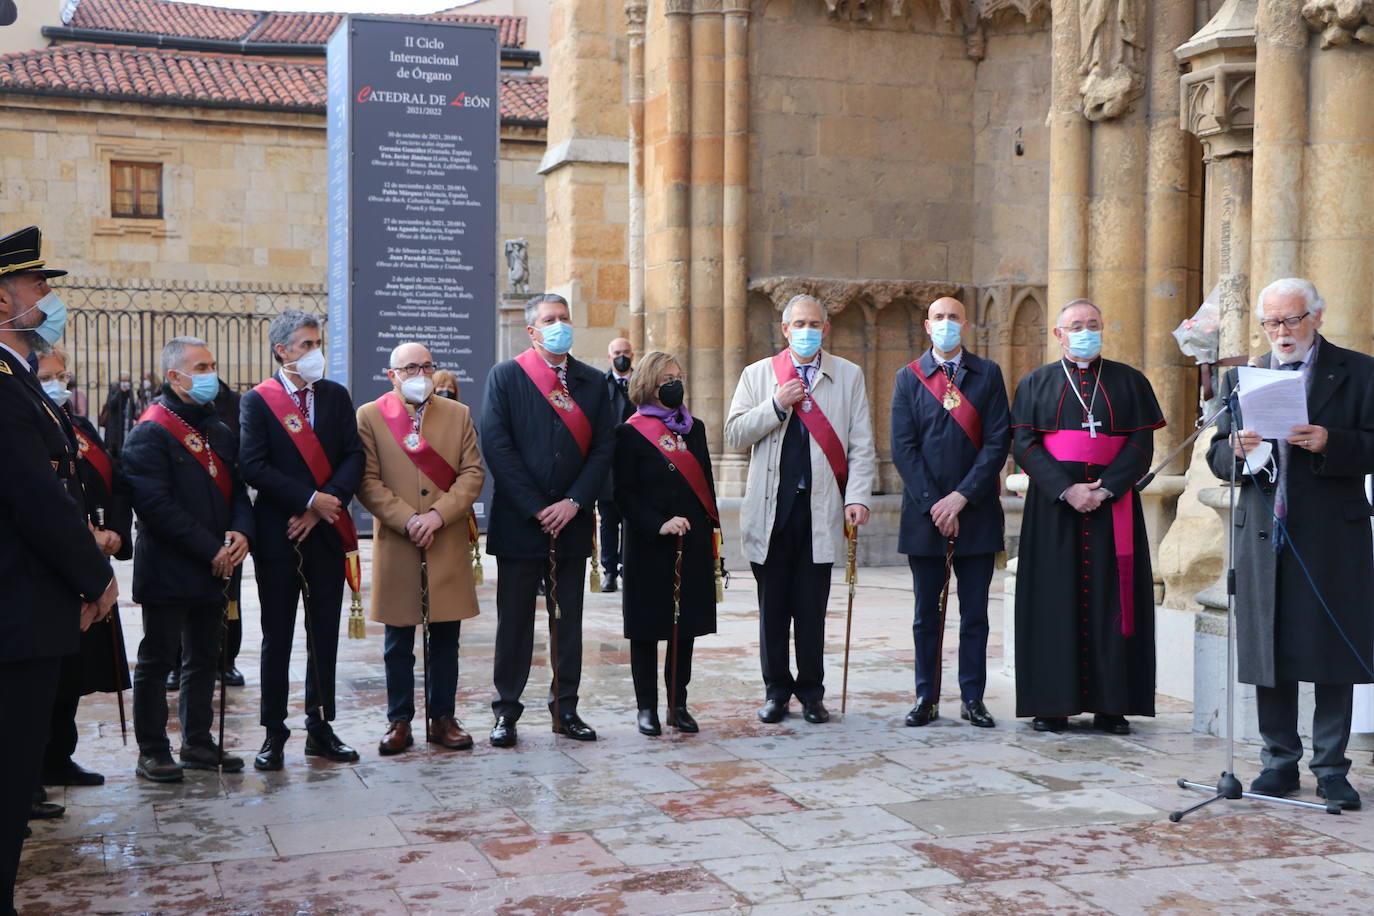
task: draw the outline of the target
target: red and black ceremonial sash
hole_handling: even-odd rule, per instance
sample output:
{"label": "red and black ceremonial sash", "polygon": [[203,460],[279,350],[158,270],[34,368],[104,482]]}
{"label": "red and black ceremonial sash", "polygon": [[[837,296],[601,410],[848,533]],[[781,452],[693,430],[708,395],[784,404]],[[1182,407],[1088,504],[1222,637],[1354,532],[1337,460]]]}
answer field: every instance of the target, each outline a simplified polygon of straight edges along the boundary
{"label": "red and black ceremonial sash", "polygon": [[447,491],[457,479],[458,473],[420,434],[397,393],[392,391],[377,399],[376,404],[388,428],[399,445],[413,464],[441,490]]}
{"label": "red and black ceremonial sash", "polygon": [[[232,482],[228,467],[214,451],[206,438],[173,412],[160,403],[152,403],[140,417],[139,422],[153,422],[167,430],[191,455],[202,467],[216,484],[227,504],[232,498]],[[77,434],[83,453],[86,440],[78,430]]]}
{"label": "red and black ceremonial sash", "polygon": [[573,436],[584,459],[589,453],[592,437],[592,429],[589,419],[559,380],[557,374],[543,359],[533,347],[515,357],[515,362],[522,368],[541,395],[554,407],[556,415],[561,419]]}
{"label": "red and black ceremonial sash", "polygon": [[918,360],[909,363],[908,367],[925,388],[959,425],[968,436],[976,448],[981,449],[983,442],[981,416],[969,400],[948,377],[944,371],[938,368],[929,377],[922,372]]}
{"label": "red and black ceremonial sash", "polygon": [[[320,442],[306,416],[302,415],[299,404],[274,377],[257,384],[253,390],[257,392],[287,433],[311,472],[317,491],[332,477],[333,469]],[[351,590],[356,593],[361,592],[361,575],[357,530],[346,505],[336,517],[332,525],[341,538],[345,554],[345,578]]]}
{"label": "red and black ceremonial sash", "polygon": [[670,469],[677,471],[688,484],[713,522],[719,527],[719,514],[715,498],[708,484],[704,471],[696,457],[690,452],[680,438],[676,435],[659,419],[637,412],[626,421],[658,450],[668,462]]}
{"label": "red and black ceremonial sash", "polygon": [[109,456],[99,445],[84,434],[80,429],[73,425],[73,429],[78,445],[79,457],[86,460],[97,472],[105,483],[108,493],[114,493],[113,465]]}
{"label": "red and black ceremonial sash", "polygon": [[[846,490],[848,475],[847,457],[843,446],[829,421],[814,398],[808,393],[796,407],[801,420],[824,454],[836,478],[842,501]],[[779,385],[800,377],[788,349],[784,349],[772,359],[774,372]]]}

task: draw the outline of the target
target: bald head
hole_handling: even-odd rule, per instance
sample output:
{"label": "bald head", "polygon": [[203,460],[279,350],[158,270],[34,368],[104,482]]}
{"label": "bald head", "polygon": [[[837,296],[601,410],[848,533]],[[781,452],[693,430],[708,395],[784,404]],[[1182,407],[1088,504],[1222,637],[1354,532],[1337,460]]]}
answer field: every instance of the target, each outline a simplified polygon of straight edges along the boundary
{"label": "bald head", "polygon": [[927,321],[951,320],[967,323],[965,305],[959,300],[952,297],[941,297],[932,302],[928,309],[927,316]]}
{"label": "bald head", "polygon": [[398,369],[411,363],[420,364],[433,361],[430,352],[424,345],[414,342],[405,342],[394,348],[390,356],[389,367],[393,369]]}
{"label": "bald head", "polygon": [[928,309],[924,327],[927,334],[930,338],[937,358],[943,361],[955,358],[962,349],[962,343],[967,337],[969,327],[966,317],[966,309],[961,301],[952,297],[941,297],[932,302]]}

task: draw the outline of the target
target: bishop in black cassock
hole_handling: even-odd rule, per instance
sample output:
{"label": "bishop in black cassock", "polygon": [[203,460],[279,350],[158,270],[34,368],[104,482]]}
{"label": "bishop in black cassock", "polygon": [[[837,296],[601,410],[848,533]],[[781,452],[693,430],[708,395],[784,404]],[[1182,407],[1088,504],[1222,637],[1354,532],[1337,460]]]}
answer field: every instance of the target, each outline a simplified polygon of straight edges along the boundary
{"label": "bishop in black cassock", "polygon": [[1148,471],[1153,454],[1153,430],[1166,425],[1148,379],[1132,366],[1101,358],[1101,313],[1093,304],[1081,300],[1062,309],[1055,331],[1064,357],[1031,372],[1019,383],[1012,410],[1014,459],[1030,478],[1019,544],[1016,596],[1016,657],[1017,717],[1033,717],[1036,731],[1060,731],[1070,716],[1093,711],[1095,728],[1119,735],[1130,732],[1124,715],[1154,715],[1155,665],[1153,580],[1145,524],[1134,484]]}

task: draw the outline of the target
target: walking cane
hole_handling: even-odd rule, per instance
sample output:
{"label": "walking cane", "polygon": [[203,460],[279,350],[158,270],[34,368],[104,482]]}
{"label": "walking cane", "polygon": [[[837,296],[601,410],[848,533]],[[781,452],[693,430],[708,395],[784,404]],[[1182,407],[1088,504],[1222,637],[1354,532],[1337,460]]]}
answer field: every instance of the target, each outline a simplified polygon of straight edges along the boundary
{"label": "walking cane", "polygon": [[[108,620],[110,625],[116,690],[123,745],[127,748],[127,721],[122,692],[123,681],[128,674],[127,660],[122,651],[122,625],[120,620],[117,602],[112,608]],[[105,530],[104,519],[105,507],[96,507],[97,526],[98,530]]]}
{"label": "walking cane", "polygon": [[847,702],[847,686],[854,600],[857,581],[857,527],[846,522],[845,531],[847,542],[847,561],[845,577],[848,589],[845,642],[842,684],[841,713],[845,713]]}
{"label": "walking cane", "polygon": [[428,715],[430,644],[430,595],[426,548],[420,548],[420,588],[423,649],[423,708],[425,717],[427,743],[430,737],[429,732],[430,717]]}
{"label": "walking cane", "polygon": [[556,534],[552,534],[549,541],[548,584],[546,590],[546,605],[550,613],[549,628],[549,658],[552,676],[554,731],[558,732],[561,725],[559,703],[559,689],[557,649],[557,623],[561,615],[556,596],[557,580]]}
{"label": "walking cane", "polygon": [[[221,622],[221,644],[219,656],[219,711],[218,734],[218,772],[222,784],[223,774],[224,742],[225,738],[226,684],[228,651],[229,593],[233,572],[231,567],[230,574],[224,577],[222,590],[223,600]],[[225,536],[223,546],[227,549],[231,544],[230,537]]]}
{"label": "walking cane", "polygon": [[955,544],[955,538],[950,536],[947,540],[943,584],[939,602],[939,619],[937,635],[937,650],[932,692],[932,696],[926,698],[931,705],[938,707],[942,687],[943,651],[943,644],[946,622],[946,615],[950,586]]}
{"label": "walking cane", "polygon": [[672,667],[669,682],[669,710],[673,717],[674,727],[680,728],[676,715],[677,705],[676,700],[678,676],[678,652],[681,599],[682,571],[684,540],[682,534],[677,534],[673,586],[673,612],[668,664]]}

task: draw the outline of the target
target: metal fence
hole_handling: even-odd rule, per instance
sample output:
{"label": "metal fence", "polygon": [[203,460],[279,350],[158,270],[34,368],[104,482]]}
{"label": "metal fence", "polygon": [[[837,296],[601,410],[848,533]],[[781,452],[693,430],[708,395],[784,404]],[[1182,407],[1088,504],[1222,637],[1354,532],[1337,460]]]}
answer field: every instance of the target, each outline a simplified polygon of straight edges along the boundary
{"label": "metal fence", "polygon": [[205,339],[217,357],[220,377],[237,390],[244,391],[274,371],[267,333],[272,318],[289,308],[299,308],[326,321],[327,299],[324,286],[295,287],[237,284],[73,282],[58,282],[55,287],[69,308],[68,325],[62,344],[69,352],[78,390],[85,396],[87,414],[95,421],[113,388],[126,372],[136,392],[143,376],[149,376],[159,385],[161,348],[171,338],[188,335]]}

